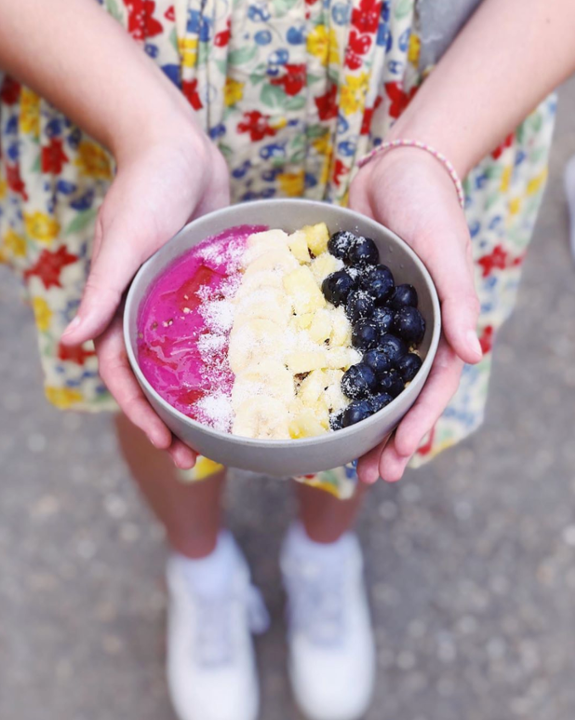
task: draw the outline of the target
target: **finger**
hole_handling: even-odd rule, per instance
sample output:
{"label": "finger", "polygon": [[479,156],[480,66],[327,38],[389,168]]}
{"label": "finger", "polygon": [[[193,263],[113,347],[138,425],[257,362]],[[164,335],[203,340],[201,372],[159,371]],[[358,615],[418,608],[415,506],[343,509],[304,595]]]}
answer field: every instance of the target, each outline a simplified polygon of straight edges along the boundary
{"label": "finger", "polygon": [[76,345],[99,336],[111,321],[119,305],[124,291],[138,268],[145,258],[141,249],[145,243],[126,242],[133,233],[132,222],[123,218],[116,218],[111,225],[105,226],[99,221],[101,239],[98,244],[93,255],[91,267],[77,315],[62,335],[62,343],[69,345]]}
{"label": "finger", "polygon": [[379,459],[382,452],[386,445],[390,440],[389,435],[385,440],[359,459],[357,467],[357,473],[360,480],[366,484],[370,485],[375,483],[379,478]]}
{"label": "finger", "polygon": [[171,432],[154,411],[146,399],[129,365],[125,351],[120,320],[116,319],[105,333],[96,340],[96,348],[98,359],[100,376],[108,389],[128,418],[146,434],[152,444],[159,449],[167,449],[171,446],[172,438]]}
{"label": "finger", "polygon": [[400,478],[409,460],[416,451],[425,435],[432,429],[457,390],[463,366],[462,362],[446,342],[442,341],[431,372],[425,386],[413,407],[400,423],[393,439],[385,448],[380,456],[379,469],[381,477],[388,481],[394,481]]}
{"label": "finger", "polygon": [[173,438],[172,444],[167,451],[177,467],[182,470],[188,470],[194,467],[197,457],[197,453],[190,448],[177,438]]}
{"label": "finger", "polygon": [[[434,280],[441,303],[443,332],[456,353],[464,362],[475,364],[481,360],[482,352],[476,329],[480,310],[480,305],[474,285],[473,270],[471,259],[471,247],[467,237],[455,239],[449,245],[451,252],[440,252],[441,247],[435,247],[429,258],[425,258],[429,270]],[[467,236],[467,228],[461,228],[461,234]]]}

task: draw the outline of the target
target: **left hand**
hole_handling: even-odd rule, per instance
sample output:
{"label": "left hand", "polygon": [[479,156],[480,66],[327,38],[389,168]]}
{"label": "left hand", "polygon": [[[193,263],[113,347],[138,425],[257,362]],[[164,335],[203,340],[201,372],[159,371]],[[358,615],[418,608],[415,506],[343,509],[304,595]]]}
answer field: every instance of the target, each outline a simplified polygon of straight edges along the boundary
{"label": "left hand", "polygon": [[358,172],[351,185],[349,199],[350,208],[360,212],[390,228],[411,246],[426,265],[437,287],[442,310],[443,334],[431,372],[423,390],[388,442],[379,446],[360,459],[358,473],[360,480],[369,484],[373,483],[380,477],[390,482],[398,481],[423,438],[433,427],[457,389],[464,363],[476,363],[481,360],[482,352],[476,332],[479,304],[474,285],[470,235],[453,183],[438,161],[421,150],[412,148],[398,148],[374,158]]}

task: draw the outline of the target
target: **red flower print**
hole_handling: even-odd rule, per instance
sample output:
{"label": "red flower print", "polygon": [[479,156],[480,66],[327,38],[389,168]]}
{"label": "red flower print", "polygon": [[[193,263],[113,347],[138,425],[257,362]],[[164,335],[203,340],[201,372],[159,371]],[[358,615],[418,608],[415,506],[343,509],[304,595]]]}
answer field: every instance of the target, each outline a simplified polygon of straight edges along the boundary
{"label": "red flower print", "polygon": [[409,93],[405,93],[402,88],[402,83],[398,82],[389,82],[384,85],[387,96],[391,102],[390,104],[389,113],[392,118],[398,118],[407,106],[416,93],[418,88],[414,87]]}
{"label": "red flower print", "polygon": [[506,148],[510,147],[514,139],[514,133],[512,133],[506,137],[502,144],[497,147],[491,154],[494,159],[498,159],[503,153]]}
{"label": "red flower print", "polygon": [[249,132],[252,141],[258,141],[267,136],[275,137],[277,130],[269,126],[269,117],[256,110],[254,111],[244,112],[243,116],[244,120],[238,124],[238,131],[241,133]]}
{"label": "red flower print", "polygon": [[369,132],[373,115],[374,109],[374,107],[365,109],[360,134],[363,135],[367,135]]}
{"label": "red flower print", "polygon": [[478,264],[482,267],[482,277],[487,277],[496,269],[504,269],[518,266],[522,264],[524,258],[524,254],[511,258],[501,245],[497,245],[490,254],[484,256],[478,260]]}
{"label": "red flower print", "polygon": [[332,178],[335,185],[339,187],[341,180],[341,176],[347,174],[349,170],[340,159],[337,159],[335,163]]}
{"label": "red flower print", "polygon": [[13,105],[18,101],[21,88],[20,84],[9,76],[6,76],[2,85],[0,95],[0,100],[7,105]]}
{"label": "red flower print", "polygon": [[82,345],[74,346],[67,346],[59,343],[58,350],[58,358],[63,361],[70,361],[80,365],[84,365],[86,359],[95,355],[95,350],[85,350]]}
{"label": "red flower print", "polygon": [[491,326],[487,326],[484,330],[479,339],[482,351],[484,355],[488,353],[492,350],[494,339],[494,328]]}
{"label": "red flower print", "polygon": [[436,430],[434,426],[430,432],[428,440],[425,444],[420,446],[417,452],[418,454],[423,456],[427,455],[431,452],[433,445],[435,433]]}
{"label": "red flower print", "polygon": [[381,7],[382,3],[381,0],[362,0],[359,8],[354,8],[352,12],[351,21],[352,25],[361,33],[375,33],[378,29]]}
{"label": "red flower print", "polygon": [[230,29],[231,22],[228,18],[226,30],[224,30],[216,34],[214,40],[214,44],[218,47],[224,47],[228,45],[230,38],[231,34]]}
{"label": "red flower print", "polygon": [[380,106],[383,99],[380,95],[375,98],[374,106],[371,108],[366,108],[364,112],[364,117],[362,122],[361,133],[362,135],[369,134],[370,129],[374,111]]}
{"label": "red flower print", "polygon": [[197,91],[198,81],[197,79],[194,79],[190,81],[182,81],[182,91],[184,95],[193,108],[196,110],[203,108],[203,105]]}
{"label": "red flower print", "polygon": [[345,56],[345,66],[346,66],[353,70],[359,69],[363,63],[361,56],[366,54],[371,46],[372,40],[371,36],[358,34],[356,30],[352,29],[349,36],[349,42]]}
{"label": "red flower print", "polygon": [[162,32],[163,28],[160,22],[153,17],[156,3],[152,0],[125,0],[125,4],[128,11],[128,31],[135,40],[144,40],[158,35]]}
{"label": "red flower print", "polygon": [[166,10],[164,16],[168,21],[173,22],[175,21],[175,9],[173,5]]}
{"label": "red flower print", "polygon": [[42,148],[41,162],[42,172],[58,174],[62,171],[63,166],[69,159],[63,151],[63,142],[61,139],[51,138],[48,146]]}
{"label": "red flower print", "polygon": [[36,276],[41,279],[46,289],[53,287],[62,287],[60,281],[60,275],[62,268],[73,263],[78,261],[78,256],[68,253],[65,247],[61,247],[56,251],[43,250],[35,264],[24,273],[24,278],[27,282],[31,276]]}
{"label": "red flower print", "polygon": [[297,95],[302,89],[306,82],[306,64],[291,64],[287,63],[284,65],[285,73],[282,77],[271,79],[271,85],[282,86],[287,95],[292,96]]}
{"label": "red flower print", "polygon": [[28,196],[26,190],[25,185],[20,175],[19,166],[15,164],[6,163],[6,175],[8,187],[14,192],[20,195],[24,200],[28,200]]}
{"label": "red flower print", "polygon": [[325,121],[337,117],[338,109],[336,103],[337,87],[334,83],[327,92],[323,95],[315,98],[315,102],[317,107],[320,120]]}

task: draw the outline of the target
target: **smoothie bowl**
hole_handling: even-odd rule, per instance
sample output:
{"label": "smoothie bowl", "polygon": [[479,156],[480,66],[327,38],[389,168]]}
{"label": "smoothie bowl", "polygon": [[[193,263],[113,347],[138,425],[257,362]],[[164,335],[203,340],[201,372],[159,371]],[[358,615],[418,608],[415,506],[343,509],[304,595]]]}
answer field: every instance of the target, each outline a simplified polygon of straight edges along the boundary
{"label": "smoothie bowl", "polygon": [[149,402],[173,433],[198,452],[222,464],[279,477],[312,473],[346,464],[375,447],[391,433],[423,388],[436,353],[440,332],[440,309],[436,291],[427,269],[407,244],[385,227],[353,211],[307,200],[264,200],[226,208],[191,222],[140,268],[127,294],[123,330],[130,364]]}

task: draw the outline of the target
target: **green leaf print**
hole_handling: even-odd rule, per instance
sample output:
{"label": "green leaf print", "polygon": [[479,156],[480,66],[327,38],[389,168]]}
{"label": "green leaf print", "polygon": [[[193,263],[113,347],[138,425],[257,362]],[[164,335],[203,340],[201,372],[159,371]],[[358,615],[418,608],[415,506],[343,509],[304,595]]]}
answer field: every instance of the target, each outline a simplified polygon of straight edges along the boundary
{"label": "green leaf print", "polygon": [[38,154],[35,159],[33,164],[31,168],[31,172],[36,173],[40,173],[41,171],[41,156],[42,155]]}
{"label": "green leaf print", "polygon": [[299,96],[291,97],[285,102],[284,106],[286,110],[295,111],[299,110],[305,107],[306,102],[306,98],[300,94]]}
{"label": "green leaf print", "polygon": [[177,52],[179,50],[178,46],[178,42],[176,29],[177,28],[173,27],[169,37],[169,40],[172,45]]}
{"label": "green leaf print", "polygon": [[279,16],[285,15],[292,8],[296,5],[299,0],[274,0],[272,2],[275,13]]}
{"label": "green leaf print", "polygon": [[215,60],[214,62],[218,70],[221,75],[226,76],[228,68],[228,64],[227,60]]}
{"label": "green leaf print", "polygon": [[395,17],[400,19],[405,17],[412,12],[414,0],[399,0],[395,10]]}
{"label": "green leaf print", "polygon": [[268,107],[273,108],[283,108],[286,102],[286,96],[284,91],[280,87],[266,84],[262,88],[260,98],[261,102]]}
{"label": "green leaf print", "polygon": [[93,208],[79,212],[65,230],[64,236],[79,232],[88,226],[95,218],[97,214],[97,210]]}
{"label": "green leaf print", "polygon": [[207,64],[207,63],[211,48],[208,43],[199,43],[197,57],[197,66],[202,67]]}
{"label": "green leaf print", "polygon": [[322,125],[316,124],[317,125],[312,125],[307,128],[307,137],[316,139],[314,138],[322,137],[330,132],[324,127]]}
{"label": "green leaf print", "polygon": [[123,16],[119,8],[116,0],[105,0],[105,6],[108,12],[115,20],[119,21],[123,21]]}
{"label": "green leaf print", "polygon": [[249,61],[254,58],[258,51],[258,49],[256,46],[246,47],[248,46],[237,49],[229,52],[228,59],[228,65],[234,66],[241,65]]}

